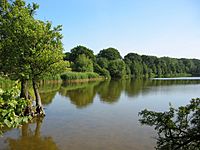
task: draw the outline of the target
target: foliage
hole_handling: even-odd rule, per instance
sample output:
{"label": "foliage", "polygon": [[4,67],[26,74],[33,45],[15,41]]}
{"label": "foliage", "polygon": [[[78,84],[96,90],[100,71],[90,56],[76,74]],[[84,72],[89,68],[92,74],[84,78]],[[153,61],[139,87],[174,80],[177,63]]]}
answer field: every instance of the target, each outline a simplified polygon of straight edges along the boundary
{"label": "foliage", "polygon": [[199,72],[200,60],[192,59],[183,59],[185,58],[180,59],[165,57],[163,57],[159,58],[155,56],[139,55],[135,53],[128,53],[124,58],[125,63],[128,65],[131,71],[131,74],[135,77],[175,77],[185,75],[183,76],[199,75],[200,72]]}
{"label": "foliage", "polygon": [[80,54],[74,63],[73,68],[74,71],[83,72],[93,72],[93,65],[92,60],[87,57],[83,54],[81,54],[81,56]]}
{"label": "foliage", "polygon": [[8,84],[14,84],[14,81],[11,80],[7,78],[3,77],[0,76],[0,88],[1,86],[1,85]]}
{"label": "foliage", "polygon": [[61,75],[61,77],[62,80],[75,80],[84,79],[99,78],[100,77],[97,73],[91,72],[68,72]]}
{"label": "foliage", "polygon": [[16,86],[12,88],[12,89],[4,91],[0,89],[0,128],[8,127],[9,128],[18,126],[29,121],[32,117],[31,115],[27,115],[25,112],[27,108],[31,103],[30,101],[22,99],[19,98],[19,91],[17,86]]}
{"label": "foliage", "polygon": [[110,73],[111,77],[116,78],[121,78],[125,76],[126,74],[126,65],[123,60],[118,59],[116,60],[110,61],[109,65],[108,66],[108,70]]}
{"label": "foliage", "polygon": [[105,58],[110,61],[111,60],[121,59],[122,58],[118,50],[114,48],[109,48],[101,50],[97,56],[98,58],[102,58],[100,57]]}
{"label": "foliage", "polygon": [[108,59],[103,57],[99,57],[98,59],[97,57],[97,64],[102,68],[108,69],[108,63],[109,63]]}
{"label": "foliage", "polygon": [[26,5],[24,0],[17,0],[6,4],[9,6],[6,10],[2,8],[3,12],[0,18],[1,38],[1,44],[0,51],[1,63],[4,66],[3,71],[10,76],[14,77],[16,79],[26,78],[27,79],[42,79],[46,75],[54,72],[59,73],[57,72],[63,69],[58,69],[58,66],[63,66],[64,61],[62,61],[63,57],[63,49],[61,40],[63,36],[60,34],[61,26],[53,27],[50,22],[44,22],[40,20],[35,19],[33,13],[39,6],[35,4],[31,5]]}
{"label": "foliage", "polygon": [[40,97],[38,90],[37,84],[38,80],[44,79],[46,76],[53,75],[63,72],[66,67],[67,63],[63,59],[63,45],[61,41],[62,37],[60,32],[62,26],[52,27],[52,25],[49,21],[45,22],[34,18],[34,12],[40,7],[36,4],[28,4],[27,6],[24,0],[16,0],[12,1],[4,1],[0,6],[1,13],[0,18],[0,37],[1,41],[0,46],[0,56],[1,72],[16,80],[20,80],[22,85],[20,97],[28,99],[27,84],[27,80],[32,80],[33,84],[34,91],[36,99],[36,105],[38,105],[38,112],[42,109]]}
{"label": "foliage", "polygon": [[200,144],[200,100],[199,98],[195,99],[192,99],[189,105],[178,107],[180,108],[176,109],[171,106],[168,112],[157,112],[145,110],[142,111],[138,114],[143,117],[140,120],[141,123],[147,125],[151,126],[155,126],[155,130],[159,131],[158,132],[157,145],[157,149],[164,150],[186,150],[184,149],[191,150],[199,150]]}
{"label": "foliage", "polygon": [[[187,59],[183,58],[179,59],[167,57],[163,57],[159,58],[155,56],[141,55],[139,55],[135,53],[129,53],[124,57],[123,61],[125,62],[126,66],[126,76],[129,77],[139,78],[144,77],[144,78],[159,77],[167,77],[190,76],[199,76],[200,74],[200,60],[196,59]],[[96,56],[94,56],[93,51],[85,47],[81,46],[77,46],[69,52],[66,52],[65,55],[64,60],[69,60],[73,67],[75,71],[85,70],[86,70],[87,67],[87,63],[85,63],[82,59],[80,64],[77,64],[78,68],[78,70],[73,66],[77,66],[76,65],[78,56],[79,57],[83,54],[89,59],[92,61],[93,65],[94,72],[107,77],[112,74],[110,67],[109,69],[109,64],[113,64],[111,62],[115,60],[121,60],[121,58],[120,54],[118,50],[113,48],[109,48],[101,50]],[[123,73],[118,78],[124,77]],[[124,73],[123,69],[118,72]]]}
{"label": "foliage", "polygon": [[[75,47],[72,49],[70,54],[69,55],[69,59],[71,62],[75,62],[75,60],[80,56],[78,55],[82,55],[83,54],[94,62],[95,61],[95,57],[92,50],[89,49],[83,46],[78,46],[76,47]],[[64,56],[66,56],[69,54],[65,53],[68,54]]]}
{"label": "foliage", "polygon": [[110,78],[110,74],[108,70],[104,68],[101,68],[98,64],[94,64],[94,72],[98,73],[100,76],[103,76],[107,78]]}

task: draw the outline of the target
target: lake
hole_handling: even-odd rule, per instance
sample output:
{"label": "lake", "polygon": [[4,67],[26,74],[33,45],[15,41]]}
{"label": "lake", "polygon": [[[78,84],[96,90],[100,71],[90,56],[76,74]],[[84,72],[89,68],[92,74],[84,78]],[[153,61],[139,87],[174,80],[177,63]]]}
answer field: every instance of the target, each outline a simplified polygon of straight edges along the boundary
{"label": "lake", "polygon": [[156,134],[152,127],[145,126],[141,126],[139,122],[138,112],[146,108],[151,110],[160,111],[166,111],[169,107],[169,103],[176,107],[183,105],[188,104],[191,98],[195,98],[200,97],[200,78],[167,78],[163,79],[137,80],[122,80],[100,81],[85,83],[67,83],[63,84],[55,82],[42,84],[40,88],[41,95],[46,114],[46,118],[39,118],[34,120],[30,123],[24,125],[20,128],[16,129],[12,129],[4,133],[3,137],[0,137],[0,149],[5,150],[9,149],[14,150],[87,150],[153,150],[156,143],[155,139]]}

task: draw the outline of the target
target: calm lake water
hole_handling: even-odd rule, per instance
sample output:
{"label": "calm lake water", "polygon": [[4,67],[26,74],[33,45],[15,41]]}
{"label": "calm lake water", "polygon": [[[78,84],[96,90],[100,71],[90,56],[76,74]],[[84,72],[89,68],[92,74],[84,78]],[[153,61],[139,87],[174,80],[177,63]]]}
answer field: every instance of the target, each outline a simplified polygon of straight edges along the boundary
{"label": "calm lake water", "polygon": [[200,78],[189,78],[167,79],[136,80],[104,81],[76,84],[70,84],[50,83],[41,85],[40,90],[46,113],[46,117],[42,119],[36,119],[31,123],[23,125],[20,129],[12,129],[4,133],[3,137],[0,137],[0,149],[5,150],[9,149],[14,150],[97,150],[153,150],[155,145],[155,139],[156,133],[152,128],[145,126],[141,126],[139,122],[138,112],[146,108],[151,110],[162,111],[168,110],[169,103],[177,107],[189,103],[190,99],[200,97]]}

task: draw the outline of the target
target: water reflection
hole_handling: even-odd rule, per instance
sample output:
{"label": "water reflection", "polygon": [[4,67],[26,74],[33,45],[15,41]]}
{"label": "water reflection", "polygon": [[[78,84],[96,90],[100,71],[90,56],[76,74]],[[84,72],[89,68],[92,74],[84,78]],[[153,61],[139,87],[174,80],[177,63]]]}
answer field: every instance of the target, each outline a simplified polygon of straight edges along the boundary
{"label": "water reflection", "polygon": [[154,150],[155,141],[151,138],[155,135],[150,128],[141,127],[138,121],[138,112],[146,108],[161,111],[168,109],[168,105],[171,100],[177,106],[188,103],[189,99],[195,96],[199,96],[197,92],[200,88],[200,80],[139,80],[110,80],[94,82],[80,83],[49,83],[41,84],[40,91],[43,103],[46,108],[46,116],[42,124],[42,120],[37,120],[33,123],[27,124],[20,129],[12,129],[5,132],[0,142],[0,149],[13,149],[17,150],[34,149],[45,149],[55,150],[59,148],[62,149],[84,150],[93,149],[128,150],[132,149],[143,150]]}
{"label": "water reflection", "polygon": [[59,149],[56,144],[53,140],[52,137],[48,136],[41,136],[41,131],[40,133],[42,122],[42,118],[37,118],[34,123],[35,127],[33,130],[30,126],[34,124],[26,124],[22,126],[21,131],[21,137],[20,135],[17,139],[13,138],[8,138],[6,139],[6,143],[8,143],[8,146],[10,150],[28,150],[26,149],[33,150],[40,150],[44,149],[49,150],[57,150]]}
{"label": "water reflection", "polygon": [[102,102],[110,103],[111,104],[118,101],[120,97],[121,93],[121,92],[124,88],[124,82],[125,84],[126,80],[112,80],[110,81],[111,80],[100,83],[97,90]]}
{"label": "water reflection", "polygon": [[167,86],[180,85],[199,84],[200,84],[200,80],[157,80],[145,80],[141,79],[133,80],[127,79],[129,80],[110,80],[93,82],[79,83],[53,83],[43,84],[40,86],[40,90],[42,101],[43,104],[46,105],[50,104],[58,91],[60,95],[61,95],[69,98],[72,104],[76,105],[77,108],[84,108],[88,106],[93,103],[94,97],[98,94],[100,98],[100,101],[109,104],[117,103],[120,98],[122,92],[124,92],[130,97],[136,97],[141,94],[146,94],[152,91],[152,87]]}
{"label": "water reflection", "polygon": [[40,94],[42,100],[42,104],[45,105],[50,105],[48,104],[52,103],[52,101],[56,94],[59,90],[61,86],[61,83],[59,82],[48,82],[44,83],[41,83],[39,88]]}
{"label": "water reflection", "polygon": [[59,91],[59,92],[62,96],[69,97],[72,104],[76,105],[78,109],[79,108],[83,108],[93,103],[93,100],[96,94],[95,87],[99,85],[100,81],[96,82],[90,82],[82,83],[76,84],[78,83],[63,83]]}

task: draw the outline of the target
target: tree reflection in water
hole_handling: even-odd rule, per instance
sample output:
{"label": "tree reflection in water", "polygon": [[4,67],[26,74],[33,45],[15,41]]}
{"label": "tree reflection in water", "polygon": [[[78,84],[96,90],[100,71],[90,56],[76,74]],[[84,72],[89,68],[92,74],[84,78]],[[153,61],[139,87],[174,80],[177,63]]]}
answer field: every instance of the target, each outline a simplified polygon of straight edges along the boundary
{"label": "tree reflection in water", "polygon": [[96,94],[95,90],[94,90],[96,86],[98,86],[100,82],[99,81],[97,82],[93,82],[77,83],[66,84],[62,84],[62,86],[59,92],[62,96],[69,97],[71,102],[77,106],[77,108],[83,108],[93,103],[93,100]]}
{"label": "tree reflection in water", "polygon": [[124,88],[124,84],[123,84],[125,80],[109,80],[111,81],[106,81],[101,83],[98,87],[98,91],[97,89],[99,96],[100,94],[101,101],[104,102],[111,104],[118,101],[120,97],[121,93]]}
{"label": "tree reflection in water", "polygon": [[73,104],[78,108],[84,108],[88,106],[93,103],[94,98],[97,94],[100,98],[100,101],[104,103],[111,104],[117,103],[120,98],[122,92],[133,98],[140,95],[141,94],[146,94],[152,91],[152,87],[167,86],[176,85],[187,84],[199,84],[200,80],[161,80],[137,79],[133,80],[129,79],[126,80],[114,80],[96,81],[80,83],[69,83],[57,84],[53,83],[49,84],[45,84],[40,88],[41,90],[41,95],[43,104],[50,104],[58,91],[59,91],[59,94],[63,96],[68,97],[72,104]]}
{"label": "tree reflection in water", "polygon": [[57,81],[57,82],[55,81],[51,81],[53,82],[42,82],[40,85],[39,90],[43,106],[44,105],[50,105],[48,104],[52,103],[52,101],[54,98],[56,94],[59,90],[61,86],[61,82]]}
{"label": "tree reflection in water", "polygon": [[35,121],[35,129],[32,130],[30,127],[31,124],[24,124],[21,129],[21,136],[17,139],[11,138],[9,138],[5,141],[8,143],[9,147],[10,150],[57,150],[59,149],[56,144],[50,136],[42,137],[40,132],[43,118],[37,118]]}

